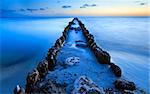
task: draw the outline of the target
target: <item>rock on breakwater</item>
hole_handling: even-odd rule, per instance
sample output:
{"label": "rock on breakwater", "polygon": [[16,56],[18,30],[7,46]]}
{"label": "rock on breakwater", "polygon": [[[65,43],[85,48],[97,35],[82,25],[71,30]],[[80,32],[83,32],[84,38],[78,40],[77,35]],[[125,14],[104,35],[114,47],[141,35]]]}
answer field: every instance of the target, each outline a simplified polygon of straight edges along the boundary
{"label": "rock on breakwater", "polygon": [[[108,52],[104,51],[101,47],[100,48],[94,39],[94,36],[86,29],[84,25],[79,19],[75,18],[66,26],[66,27],[63,32],[61,37],[57,39],[54,45],[48,51],[46,59],[39,63],[36,69],[28,75],[27,79],[26,84],[25,92],[30,94],[31,93],[55,93],[53,94],[63,93],[61,94],[67,93],[69,94],[75,90],[73,88],[76,80],[81,77],[91,79],[89,82],[92,80],[93,82],[98,83],[96,87],[90,85],[89,88],[90,86],[92,87],[87,90],[87,92],[103,92],[104,94],[109,92],[113,92],[113,93],[117,92],[119,93],[124,92],[128,88],[124,87],[122,89],[122,85],[114,83],[118,79],[122,76],[122,71],[120,67],[113,63],[111,63],[111,57]],[[72,58],[68,60],[67,59],[70,57],[76,57],[80,58],[80,62],[76,63],[77,62],[72,61],[71,62]],[[70,63],[67,63],[72,65],[70,66],[64,66],[64,62],[66,62],[66,60]],[[78,40],[82,41],[82,44],[78,42],[80,41]],[[80,84],[80,80],[76,83]],[[82,89],[80,88],[79,90],[83,91],[83,87]],[[120,86],[121,90],[118,88]],[[85,75],[85,77],[82,76]],[[96,88],[98,89],[93,89]]]}

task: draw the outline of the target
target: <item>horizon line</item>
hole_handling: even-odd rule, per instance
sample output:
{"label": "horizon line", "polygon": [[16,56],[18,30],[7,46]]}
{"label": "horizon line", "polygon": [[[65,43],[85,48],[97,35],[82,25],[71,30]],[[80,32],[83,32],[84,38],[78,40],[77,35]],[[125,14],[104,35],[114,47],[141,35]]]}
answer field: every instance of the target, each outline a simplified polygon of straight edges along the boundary
{"label": "horizon line", "polygon": [[78,16],[72,15],[73,16],[65,15],[67,16],[63,15],[59,16],[53,15],[55,16],[0,16],[0,18],[55,18],[55,17],[59,18],[63,17],[61,18],[65,17],[69,18],[67,17],[150,17],[150,15],[93,15],[95,16],[91,15],[82,15]]}

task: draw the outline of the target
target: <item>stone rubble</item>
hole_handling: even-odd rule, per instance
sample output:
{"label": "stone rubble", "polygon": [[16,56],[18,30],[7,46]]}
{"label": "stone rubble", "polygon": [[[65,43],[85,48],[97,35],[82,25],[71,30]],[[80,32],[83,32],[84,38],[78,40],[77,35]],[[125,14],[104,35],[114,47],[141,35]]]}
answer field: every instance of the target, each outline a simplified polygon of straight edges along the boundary
{"label": "stone rubble", "polygon": [[58,83],[52,82],[49,78],[48,80],[40,82],[41,83],[37,83],[37,84],[33,91],[32,90],[32,94],[66,94],[66,90],[65,92],[66,88],[66,87],[62,85],[56,84]]}
{"label": "stone rubble", "polygon": [[[88,30],[87,30],[82,22],[76,18],[74,18],[66,27],[62,33],[62,36],[58,39],[56,41],[54,45],[49,49],[46,57],[45,60],[44,60],[38,64],[37,68],[32,71],[33,72],[28,73],[28,75],[26,79],[26,82],[25,93],[29,94],[34,93],[32,94],[40,93],[61,94],[66,94],[65,86],[62,86],[54,82],[49,81],[51,80],[45,81],[44,82],[44,78],[49,71],[51,72],[54,71],[56,65],[57,59],[56,61],[57,54],[61,49],[67,38],[67,37],[69,30],[74,30],[77,32],[82,30],[83,33],[87,41],[87,44],[86,42],[76,41],[76,45],[77,47],[86,46],[84,47],[89,46],[93,52],[100,64],[106,64],[111,67],[110,68],[116,77],[121,77],[122,73],[122,72],[121,68],[113,63],[111,63],[111,58],[108,52],[105,51],[97,45],[92,34],[90,34]],[[72,94],[131,94],[135,92],[131,92],[137,89],[134,83],[132,82],[121,79],[116,80],[114,83],[115,88],[111,89],[105,89],[105,90],[100,88],[89,78],[85,76],[80,76],[74,83],[74,88],[72,92]],[[65,64],[66,64],[70,66],[74,65],[80,62],[80,58],[78,57],[69,57],[68,59],[67,57]],[[24,89],[17,85],[14,90],[14,94],[24,94]],[[70,26],[76,24],[72,21],[77,20],[80,26],[76,28]],[[121,93],[116,93],[116,92],[120,92]]]}
{"label": "stone rubble", "polygon": [[25,94],[25,90],[24,89],[19,86],[21,85],[17,85],[14,90],[14,94]]}
{"label": "stone rubble", "polygon": [[130,91],[136,90],[136,86],[134,82],[131,82],[124,79],[117,79],[115,82],[115,87],[120,90],[132,90]]}
{"label": "stone rubble", "polygon": [[122,73],[121,68],[113,63],[110,63],[110,67],[115,75],[118,77],[121,77]]}
{"label": "stone rubble", "polygon": [[25,92],[28,93],[32,92],[34,89],[34,87],[38,80],[39,81],[40,80],[39,73],[37,69],[34,69],[32,72],[28,73],[28,75],[26,79],[26,87]]}
{"label": "stone rubble", "polygon": [[45,60],[45,61],[40,62],[37,67],[38,73],[39,71],[40,78],[46,77],[45,76],[48,72],[49,68],[48,67],[48,61]]}
{"label": "stone rubble", "polygon": [[89,78],[85,76],[80,76],[79,78],[75,80],[74,84],[74,88],[71,94],[105,94],[103,90],[104,89],[101,89]]}

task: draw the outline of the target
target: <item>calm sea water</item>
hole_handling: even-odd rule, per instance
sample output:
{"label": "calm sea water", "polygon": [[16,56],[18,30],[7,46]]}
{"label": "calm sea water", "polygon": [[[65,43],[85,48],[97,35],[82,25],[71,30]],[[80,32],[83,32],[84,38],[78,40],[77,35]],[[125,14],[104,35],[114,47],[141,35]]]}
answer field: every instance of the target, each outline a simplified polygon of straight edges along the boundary
{"label": "calm sea water", "polygon": [[138,88],[141,88],[150,93],[150,85],[149,73],[150,61],[149,57],[150,49],[150,43],[149,39],[150,31],[148,28],[149,24],[149,18],[147,17],[115,17],[107,18],[109,17],[106,17],[102,18],[81,18],[82,20],[85,24],[89,31],[94,35],[97,42],[102,48],[107,50],[110,54],[113,62],[120,66],[123,71],[123,78],[125,78],[136,83]]}
{"label": "calm sea water", "polygon": [[[47,51],[54,43],[57,38],[61,35],[64,28],[72,18],[49,18],[45,19],[39,18],[34,19],[12,18],[2,18],[0,25],[0,61],[0,93],[12,93],[14,87],[18,84],[25,87],[25,79],[28,72],[35,68],[39,61],[43,59],[46,55]],[[148,82],[150,82],[148,78],[149,64],[149,54],[150,46],[148,36],[150,32],[148,29],[148,17],[88,17],[81,17],[80,20],[84,23],[87,28],[95,37],[95,39],[99,45],[110,53],[112,57],[112,61],[117,64],[122,68],[123,72],[123,78],[125,78],[136,83],[138,87],[143,89],[148,92]]]}

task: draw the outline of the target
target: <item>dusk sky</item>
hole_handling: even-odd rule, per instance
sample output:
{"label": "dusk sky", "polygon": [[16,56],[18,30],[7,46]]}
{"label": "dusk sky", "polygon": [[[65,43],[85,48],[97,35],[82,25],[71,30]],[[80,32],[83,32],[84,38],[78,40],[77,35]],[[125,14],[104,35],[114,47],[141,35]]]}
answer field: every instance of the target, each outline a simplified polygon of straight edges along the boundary
{"label": "dusk sky", "polygon": [[81,16],[143,16],[150,15],[149,10],[150,12],[150,7],[148,7],[149,5],[150,0],[2,0],[1,3],[1,13],[3,14],[7,14],[8,16],[9,12],[11,15],[16,15],[41,16]]}

